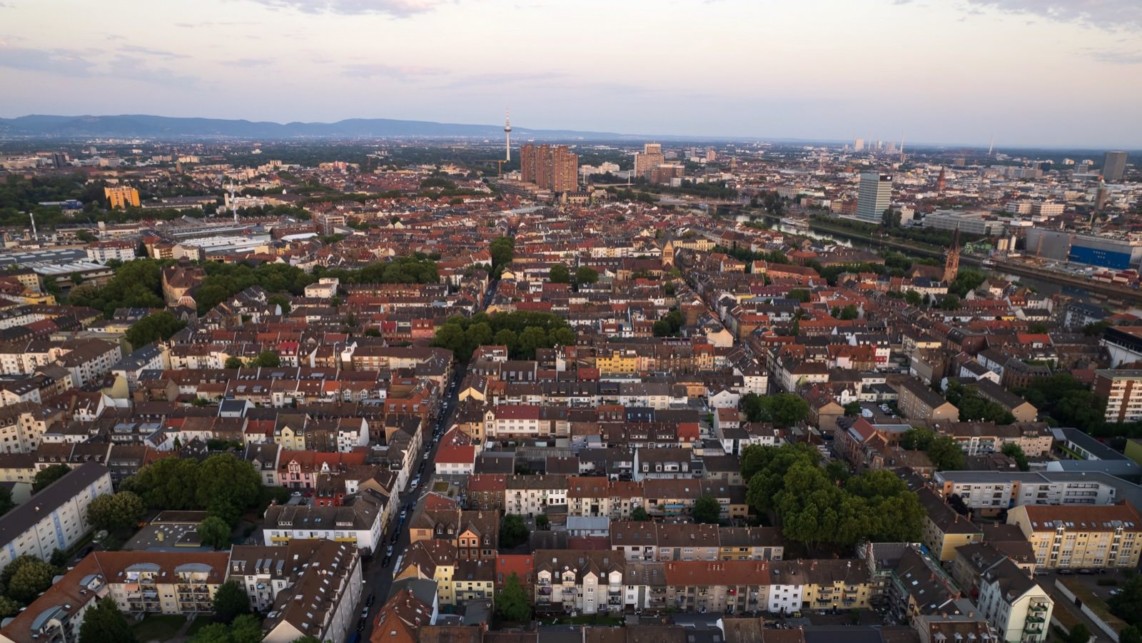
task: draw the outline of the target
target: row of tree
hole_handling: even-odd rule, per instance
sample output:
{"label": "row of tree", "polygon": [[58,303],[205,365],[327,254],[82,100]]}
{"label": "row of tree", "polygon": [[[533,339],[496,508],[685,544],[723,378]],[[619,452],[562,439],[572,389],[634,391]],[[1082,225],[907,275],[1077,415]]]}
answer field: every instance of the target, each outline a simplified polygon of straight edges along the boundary
{"label": "row of tree", "polygon": [[958,470],[964,467],[965,457],[962,449],[954,439],[949,436],[937,433],[928,428],[914,427],[907,431],[901,436],[900,445],[903,449],[923,451],[938,470]]}
{"label": "row of tree", "polygon": [[251,464],[230,453],[211,455],[203,461],[180,458],[165,458],[144,467],[135,475],[123,481],[121,489],[138,495],[149,508],[159,510],[205,510],[211,515],[219,518],[228,525],[235,525],[243,512],[258,505],[262,499],[263,489],[261,477]]}
{"label": "row of tree", "polygon": [[782,393],[774,395],[760,396],[754,393],[747,393],[739,400],[739,410],[744,413],[750,422],[769,422],[780,428],[787,428],[803,422],[809,416],[809,405],[802,397],[791,393]]}
{"label": "row of tree", "polygon": [[824,469],[820,464],[820,453],[808,444],[787,444],[780,447],[748,446],[742,454],[742,473],[748,484],[747,503],[759,513],[775,516],[780,523],[784,537],[811,546],[850,547],[862,541],[910,542],[919,540],[924,513],[918,499],[896,475],[881,469],[849,477],[847,468],[838,462]]}
{"label": "row of tree", "polygon": [[551,348],[557,345],[575,345],[576,334],[562,317],[546,313],[522,312],[488,314],[480,313],[471,317],[452,317],[437,329],[433,345],[452,350],[458,360],[467,361],[477,347],[484,345],[505,345],[513,359],[533,359],[537,348]]}

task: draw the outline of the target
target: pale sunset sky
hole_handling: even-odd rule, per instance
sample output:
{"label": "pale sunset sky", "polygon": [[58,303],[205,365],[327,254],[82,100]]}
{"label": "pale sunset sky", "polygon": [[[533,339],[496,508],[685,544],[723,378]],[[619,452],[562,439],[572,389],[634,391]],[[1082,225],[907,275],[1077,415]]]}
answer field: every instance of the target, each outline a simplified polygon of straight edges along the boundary
{"label": "pale sunset sky", "polygon": [[846,140],[856,138],[986,146],[993,136],[997,146],[1074,146],[1096,148],[1142,148],[1142,0],[73,0],[0,0],[0,117],[34,114],[147,114],[279,121],[333,121],[348,118],[391,118],[462,123],[499,123],[508,107],[517,127],[588,130],[637,134]]}

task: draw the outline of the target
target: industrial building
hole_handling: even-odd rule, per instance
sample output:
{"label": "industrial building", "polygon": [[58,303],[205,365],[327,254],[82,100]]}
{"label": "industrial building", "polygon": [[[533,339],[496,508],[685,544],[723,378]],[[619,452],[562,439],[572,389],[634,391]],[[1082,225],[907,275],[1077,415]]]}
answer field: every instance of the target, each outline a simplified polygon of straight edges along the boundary
{"label": "industrial building", "polygon": [[940,210],[927,215],[923,221],[923,227],[946,230],[959,230],[963,233],[967,234],[987,236],[1000,236],[1004,234],[1008,223],[986,211],[972,211]]}
{"label": "industrial building", "polygon": [[1035,227],[1027,230],[1026,251],[1028,255],[1088,265],[1122,270],[1142,265],[1142,241],[1128,238],[1091,235],[1059,230],[1053,230]]}

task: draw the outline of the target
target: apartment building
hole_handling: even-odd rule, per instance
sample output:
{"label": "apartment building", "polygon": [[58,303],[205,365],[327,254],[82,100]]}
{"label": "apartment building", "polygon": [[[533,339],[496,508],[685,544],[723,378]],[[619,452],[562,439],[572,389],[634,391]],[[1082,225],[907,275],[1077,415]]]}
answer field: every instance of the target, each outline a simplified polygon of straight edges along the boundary
{"label": "apartment building", "polygon": [[1020,641],[1026,643],[1041,643],[1046,640],[1054,605],[1051,596],[1023,570],[1010,560],[1005,560],[984,573],[980,581],[979,596],[976,602],[984,616],[1004,641]]}
{"label": "apartment building", "polygon": [[921,488],[916,493],[925,512],[923,523],[922,541],[929,549],[932,555],[942,562],[947,562],[953,559],[958,548],[982,541],[984,537],[982,529],[965,517],[961,516],[938,495],[928,488]]}
{"label": "apartment building", "polygon": [[14,559],[23,555],[31,555],[47,561],[56,549],[67,551],[91,530],[87,518],[87,509],[93,499],[101,495],[112,493],[112,483],[109,470],[101,464],[90,462],[82,465],[38,493],[29,501],[17,506],[0,518],[0,569],[4,568]]}
{"label": "apartment building", "polygon": [[289,545],[291,555],[281,572],[288,574],[288,585],[277,592],[263,625],[263,643],[289,643],[308,636],[322,641],[337,641],[346,639],[357,621],[357,608],[364,590],[359,552],[350,542],[339,543],[319,540]]}
{"label": "apartment building", "polygon": [[894,386],[899,396],[897,403],[900,410],[907,418],[914,420],[943,421],[957,422],[959,418],[958,409],[940,395],[917,380],[908,378],[900,381]]}
{"label": "apartment building", "polygon": [[567,550],[538,550],[533,555],[536,584],[534,590],[534,603],[538,611],[577,611],[584,614],[592,614],[609,611],[623,612],[625,603],[625,594],[623,580],[624,562],[621,557],[610,551]]}
{"label": "apartment building", "polygon": [[560,475],[514,475],[507,476],[503,505],[506,513],[532,516],[543,513],[548,506],[561,506],[567,504],[567,477]]}
{"label": "apartment building", "polygon": [[380,541],[384,527],[385,510],[389,499],[371,490],[365,490],[342,506],[323,506],[292,501],[284,505],[271,504],[264,517],[264,545],[283,545],[295,539],[305,539],[322,538],[335,541],[352,543],[366,553],[375,552]]}
{"label": "apartment building", "polygon": [[1137,567],[1142,546],[1142,516],[1128,503],[1097,506],[1053,506],[1027,505],[1014,507],[1008,511],[1008,524],[1017,525],[1035,549],[1036,565],[1048,569],[1077,569],[1132,568]]}
{"label": "apartment building", "polygon": [[1107,402],[1105,416],[1107,422],[1116,423],[1142,420],[1142,369],[1100,369],[1095,372],[1094,393]]}
{"label": "apartment building", "polygon": [[1119,487],[1129,490],[1133,486],[1118,478],[1102,473],[987,471],[942,471],[935,474],[933,479],[942,497],[958,495],[969,509],[991,514],[1020,505],[1110,505],[1120,500]]}
{"label": "apartment building", "polygon": [[152,552],[124,551],[120,552],[98,551],[92,553],[109,585],[110,595],[124,612],[134,616],[153,613],[185,615],[213,612],[213,595],[226,578],[229,552]]}
{"label": "apartment building", "polygon": [[110,595],[110,587],[95,555],[86,557],[53,584],[27,607],[5,621],[0,629],[0,643],[42,643],[46,641],[78,641],[80,629],[86,613],[99,600]]}

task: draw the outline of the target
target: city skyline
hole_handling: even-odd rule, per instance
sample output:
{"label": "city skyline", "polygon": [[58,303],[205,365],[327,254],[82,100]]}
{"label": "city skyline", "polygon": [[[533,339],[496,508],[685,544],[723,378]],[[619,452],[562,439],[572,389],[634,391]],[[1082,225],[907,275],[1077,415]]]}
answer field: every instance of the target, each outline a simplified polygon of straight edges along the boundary
{"label": "city skyline", "polygon": [[[1130,1],[1030,2],[1023,0],[961,0],[936,6],[909,0],[882,0],[866,3],[752,3],[740,1],[653,3],[532,3],[419,0],[221,0],[165,3],[157,8],[136,2],[85,3],[74,0],[50,4],[5,0],[0,5],[0,79],[7,91],[0,117],[34,114],[150,114],[288,122],[328,122],[348,118],[387,118],[459,123],[496,124],[509,106],[519,128],[613,131],[629,135],[887,141],[910,143],[1008,147],[1142,148],[1142,133],[1131,127],[1132,106],[1142,100],[1142,87],[1124,81],[1142,67],[1142,53],[1135,44],[1142,29],[1142,7]],[[105,24],[133,24],[129,34],[106,33]]]}

